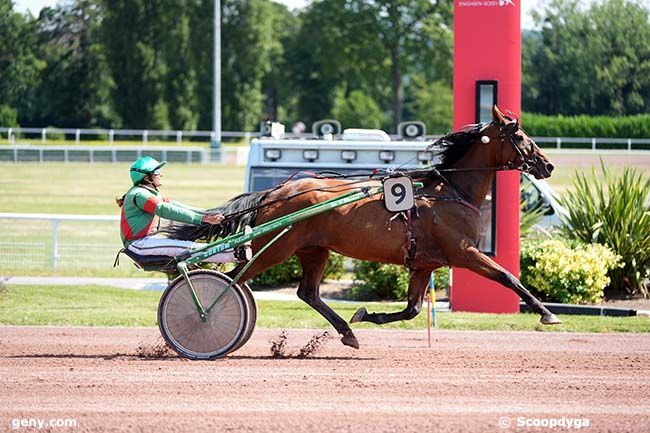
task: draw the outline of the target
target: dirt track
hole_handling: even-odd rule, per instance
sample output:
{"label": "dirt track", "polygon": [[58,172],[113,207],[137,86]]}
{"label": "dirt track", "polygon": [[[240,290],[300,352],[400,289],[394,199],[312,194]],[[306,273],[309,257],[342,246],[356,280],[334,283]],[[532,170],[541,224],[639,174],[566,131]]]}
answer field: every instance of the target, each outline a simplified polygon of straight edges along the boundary
{"label": "dirt track", "polygon": [[[138,347],[143,345],[148,353],[158,340],[158,329],[0,327],[0,431],[38,431],[34,428],[11,429],[13,419],[76,419],[77,428],[44,428],[40,431],[234,432],[249,431],[282,432],[385,432],[408,431],[455,432],[477,431],[498,432],[500,417],[509,417],[513,426],[506,431],[569,431],[565,428],[517,427],[517,417],[589,419],[589,426],[581,429],[591,432],[650,431],[650,335],[515,333],[435,331],[433,348],[426,348],[426,332],[384,331],[356,331],[362,347],[357,351],[343,346],[334,338],[308,359],[271,359],[269,340],[279,337],[279,330],[257,330],[249,344],[227,359],[213,362],[189,362],[170,355],[156,358],[138,356]],[[288,351],[295,354],[317,331],[288,331]]]}

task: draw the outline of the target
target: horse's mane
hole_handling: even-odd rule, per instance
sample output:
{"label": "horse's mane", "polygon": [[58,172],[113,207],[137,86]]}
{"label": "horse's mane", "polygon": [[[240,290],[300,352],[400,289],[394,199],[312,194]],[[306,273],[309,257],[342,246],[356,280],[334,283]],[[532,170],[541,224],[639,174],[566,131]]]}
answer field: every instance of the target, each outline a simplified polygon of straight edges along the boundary
{"label": "horse's mane", "polygon": [[450,168],[465,156],[471,146],[479,137],[486,124],[479,123],[466,126],[460,130],[446,135],[437,140],[434,145],[444,148],[440,154],[440,162],[436,166],[437,170]]}
{"label": "horse's mane", "polygon": [[194,241],[201,239],[208,241],[208,242],[216,238],[228,236],[241,230],[246,225],[253,226],[257,215],[257,210],[255,210],[241,214],[239,212],[255,207],[262,203],[270,191],[269,189],[264,191],[247,193],[241,194],[230,200],[221,206],[208,210],[209,213],[219,213],[226,216],[233,215],[226,220],[221,224],[217,225],[204,224],[198,225],[179,223],[173,223],[161,231],[172,239],[178,239]]}

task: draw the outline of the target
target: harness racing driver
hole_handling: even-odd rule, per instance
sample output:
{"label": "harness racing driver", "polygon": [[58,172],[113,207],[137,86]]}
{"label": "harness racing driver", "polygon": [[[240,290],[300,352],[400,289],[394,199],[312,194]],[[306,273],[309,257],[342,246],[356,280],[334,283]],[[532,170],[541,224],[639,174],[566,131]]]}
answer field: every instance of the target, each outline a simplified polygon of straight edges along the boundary
{"label": "harness racing driver", "polygon": [[[224,219],[224,215],[207,213],[205,210],[192,207],[164,198],[160,192],[162,174],[161,169],[167,162],[159,162],[150,156],[145,156],[136,160],[130,167],[130,175],[133,185],[121,198],[115,200],[121,209],[121,238],[125,248],[139,255],[177,256],[199,248],[201,245],[191,241],[172,239],[155,235],[159,232],[160,218],[178,222],[197,225],[204,224],[220,224]],[[238,262],[250,260],[252,253],[250,242],[232,250],[223,252],[210,257],[204,261],[210,262],[225,263]],[[252,230],[247,226],[243,230],[248,234]]]}

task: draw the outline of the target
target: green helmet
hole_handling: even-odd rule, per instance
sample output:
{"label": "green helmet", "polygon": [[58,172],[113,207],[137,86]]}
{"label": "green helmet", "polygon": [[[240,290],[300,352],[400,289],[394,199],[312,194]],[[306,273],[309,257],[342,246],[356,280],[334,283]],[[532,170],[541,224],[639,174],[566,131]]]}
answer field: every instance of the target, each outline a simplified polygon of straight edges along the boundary
{"label": "green helmet", "polygon": [[131,165],[130,170],[130,177],[134,185],[138,185],[148,174],[152,174],[156,170],[162,167],[167,163],[164,161],[159,163],[156,159],[146,156],[138,159]]}

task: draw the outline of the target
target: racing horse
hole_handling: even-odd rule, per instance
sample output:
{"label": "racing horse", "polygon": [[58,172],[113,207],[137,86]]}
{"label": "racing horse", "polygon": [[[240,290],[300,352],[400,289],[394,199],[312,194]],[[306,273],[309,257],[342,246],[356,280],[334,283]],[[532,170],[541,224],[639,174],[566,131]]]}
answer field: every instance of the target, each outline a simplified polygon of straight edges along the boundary
{"label": "racing horse", "polygon": [[[396,264],[408,264],[410,275],[406,308],[396,313],[369,313],[364,307],[355,312],[350,322],[371,322],[378,324],[412,319],[420,313],[432,271],[445,265],[469,269],[512,290],[521,297],[532,311],[540,314],[542,324],[557,324],[561,321],[526,289],[516,277],[478,249],[480,208],[497,170],[517,170],[529,173],[540,179],[549,177],[554,167],[533,140],[521,129],[517,120],[506,116],[495,105],[492,110],[492,123],[471,125],[443,137],[433,143],[442,147],[440,163],[433,167],[408,173],[412,180],[422,182],[424,186],[417,190],[411,222],[396,218],[386,209],[380,196],[372,196],[296,223],[291,230],[257,258],[242,276],[240,283],[295,255],[302,265],[302,276],[297,292],[298,297],[325,317],[339,333],[343,344],[356,348],[360,346],[348,323],[329,307],[320,297],[319,288],[327,264],[329,251],[362,260]],[[212,210],[226,215],[226,221],[219,226],[174,225],[166,230],[171,238],[191,240],[210,239],[236,232],[243,224],[258,225],[364,186],[378,185],[378,181],[356,181],[332,178],[307,178],[285,182],[272,190],[240,195],[224,205]],[[252,240],[253,251],[257,251],[276,234],[272,233]],[[407,231],[416,239],[415,251],[407,245]],[[232,277],[241,269],[241,265],[232,271]]]}

